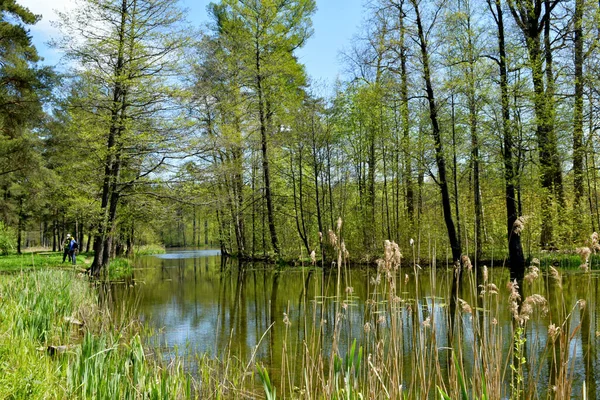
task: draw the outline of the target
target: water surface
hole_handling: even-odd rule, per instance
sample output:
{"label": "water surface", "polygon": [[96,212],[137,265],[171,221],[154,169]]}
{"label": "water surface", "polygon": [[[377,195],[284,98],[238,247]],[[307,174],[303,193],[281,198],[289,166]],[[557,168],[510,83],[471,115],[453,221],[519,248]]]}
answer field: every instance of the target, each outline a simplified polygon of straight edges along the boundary
{"label": "water surface", "polygon": [[[276,380],[282,365],[282,347],[287,348],[287,368],[297,375],[302,369],[303,339],[314,336],[317,331],[323,335],[320,344],[326,353],[331,351],[336,314],[340,308],[336,302],[337,269],[286,267],[282,269],[260,263],[242,263],[221,257],[218,250],[171,251],[169,253],[140,259],[135,272],[136,285],[132,288],[118,289],[116,299],[135,298],[140,317],[158,333],[154,338],[156,345],[166,346],[170,351],[207,353],[217,357],[234,356],[246,361],[253,357],[269,366]],[[584,274],[578,271],[565,271],[560,288],[545,275],[533,286],[525,288],[525,294],[539,293],[549,300],[547,313],[536,312],[527,325],[525,352],[541,352],[548,344],[547,330],[550,323],[560,323],[569,314],[569,320],[562,328],[575,332],[569,350],[573,364],[574,398],[580,398],[584,379],[590,398],[595,398],[600,376],[596,373],[599,360],[597,347],[600,325],[597,316],[598,272]],[[412,346],[415,325],[422,329],[427,318],[437,321],[436,339],[441,358],[447,357],[443,349],[449,346],[445,328],[452,272],[441,269],[435,274],[418,271],[419,277],[416,281],[413,268],[408,264],[398,275],[402,289],[396,306],[401,308],[401,323],[405,337],[401,356],[409,376],[414,353]],[[381,317],[387,305],[375,268],[342,269],[340,277],[343,317],[343,328],[339,345],[341,353],[355,337],[362,344],[369,337],[380,334],[380,328],[390,322]],[[505,268],[490,269],[490,280],[499,286],[497,319],[501,325],[500,332],[505,337],[503,351],[507,355],[511,345],[511,315],[508,308],[508,293],[505,287],[509,274]],[[462,347],[467,360],[472,357],[474,340],[472,315],[463,313]],[[536,366],[536,373],[540,373],[540,385],[549,385],[553,363],[549,361]],[[478,301],[465,290],[459,296],[475,307]],[[413,300],[408,293],[415,293],[417,281],[419,298]],[[577,306],[578,299],[585,299],[586,307]]]}

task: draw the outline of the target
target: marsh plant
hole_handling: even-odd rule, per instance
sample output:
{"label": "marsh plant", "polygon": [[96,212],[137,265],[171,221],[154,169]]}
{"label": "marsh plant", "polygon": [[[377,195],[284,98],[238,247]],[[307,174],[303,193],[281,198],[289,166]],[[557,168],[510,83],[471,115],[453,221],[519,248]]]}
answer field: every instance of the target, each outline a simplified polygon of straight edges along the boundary
{"label": "marsh plant", "polygon": [[[412,259],[404,259],[398,245],[390,240],[384,243],[383,255],[370,279],[370,289],[364,304],[361,337],[351,337],[358,302],[352,287],[346,286],[342,278],[352,273],[347,264],[348,254],[337,230],[328,234],[330,242],[339,254],[333,267],[338,271],[334,297],[319,297],[312,302],[312,322],[304,324],[306,332],[303,342],[301,373],[285,368],[276,388],[264,367],[258,372],[272,399],[277,394],[286,398],[331,399],[389,398],[498,399],[548,398],[567,399],[575,395],[587,399],[586,384],[575,393],[573,388],[576,349],[580,344],[577,333],[590,331],[588,306],[584,299],[573,301],[564,295],[561,273],[552,266],[543,271],[538,260],[533,259],[522,282],[511,280],[504,269],[476,268],[465,255],[449,274],[436,267],[435,248],[428,268],[420,267],[411,247]],[[325,335],[327,321],[322,317],[324,309],[335,308],[333,336]],[[461,286],[451,294],[451,276],[460,272],[462,276]],[[586,252],[579,251],[584,265],[594,249],[594,235]],[[583,342],[584,360],[590,357],[588,346]],[[284,343],[283,357],[292,358]],[[285,324],[304,323],[300,321],[290,321],[286,313]],[[455,310],[450,309],[452,296],[456,296]],[[425,292],[420,286],[425,282],[428,288]]]}
{"label": "marsh plant", "polygon": [[[135,307],[115,309],[110,285],[94,284],[74,270],[38,270],[0,275],[0,398],[111,398],[247,398],[340,399],[437,398],[452,399],[595,398],[595,391],[584,382],[575,389],[575,360],[580,353],[586,366],[592,364],[593,343],[592,314],[588,302],[593,279],[586,279],[579,298],[570,297],[560,269],[541,266],[539,260],[533,259],[522,281],[511,281],[506,270],[475,265],[466,255],[454,266],[437,268],[436,246],[432,246],[429,267],[420,266],[411,240],[406,259],[397,243],[385,241],[381,258],[367,271],[368,289],[361,299],[351,284],[354,271],[350,268],[340,219],[336,230],[322,236],[336,252],[330,288],[304,278],[308,285],[314,282],[316,296],[301,295],[303,314],[296,321],[290,305],[276,324],[284,326],[280,368],[260,364],[257,353],[273,324],[265,331],[247,360],[226,349],[219,357],[197,354],[159,346],[147,347],[145,341],[151,333],[137,320]],[[588,243],[589,254],[598,250],[597,234]],[[452,282],[457,273],[462,273],[461,285],[452,290]],[[300,326],[301,341],[294,341],[292,326]],[[587,251],[579,251],[583,265],[590,256]],[[312,268],[316,268],[316,255],[311,256]]]}
{"label": "marsh plant", "polygon": [[[194,379],[190,373],[184,371],[183,357],[164,357],[155,349],[151,351],[143,345],[144,329],[132,314],[133,309],[112,313],[98,298],[97,286],[91,285],[87,278],[72,271],[43,270],[14,274],[0,275],[0,398],[21,399],[71,398],[92,399],[163,399],[204,397],[208,393],[219,393],[215,380]],[[199,359],[203,369],[222,365],[211,360]],[[236,376],[232,367],[229,376]]]}

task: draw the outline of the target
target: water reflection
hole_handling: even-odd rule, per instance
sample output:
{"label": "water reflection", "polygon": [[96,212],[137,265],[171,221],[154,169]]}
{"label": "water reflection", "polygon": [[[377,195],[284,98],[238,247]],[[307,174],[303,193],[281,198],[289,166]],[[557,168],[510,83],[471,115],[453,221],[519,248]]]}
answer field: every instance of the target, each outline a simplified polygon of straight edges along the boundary
{"label": "water reflection", "polygon": [[[233,355],[247,361],[251,356],[269,365],[276,381],[283,368],[297,377],[302,370],[303,338],[318,338],[317,344],[328,354],[335,345],[343,352],[355,338],[365,345],[365,353],[377,351],[372,338],[388,341],[386,326],[396,325],[404,334],[392,350],[398,357],[398,368],[410,371],[420,357],[430,356],[412,348],[425,321],[434,320],[437,326],[435,340],[441,365],[449,360],[447,329],[447,301],[452,283],[452,272],[441,270],[415,279],[410,267],[405,271],[410,277],[406,283],[398,281],[401,300],[393,306],[371,281],[377,279],[374,268],[360,268],[342,271],[341,281],[349,288],[344,295],[344,313],[342,335],[338,344],[332,342],[338,306],[335,302],[337,271],[307,268],[278,268],[260,263],[241,263],[220,257],[217,251],[182,251],[141,259],[135,273],[137,284],[134,288],[117,287],[115,297],[119,302],[126,298],[136,298],[141,318],[160,333],[155,336],[156,344],[217,356]],[[575,397],[580,397],[584,380],[588,398],[596,398],[599,377],[595,368],[598,363],[597,343],[599,327],[597,314],[598,274],[565,273],[560,284],[547,277],[531,286],[524,285],[525,294],[540,293],[548,299],[548,313],[544,316],[538,313],[527,323],[525,351],[529,354],[540,354],[550,345],[547,334],[549,324],[567,321],[561,328],[574,334],[568,349],[548,351],[547,360],[530,366],[524,373],[537,375],[541,394],[560,379],[562,357],[568,352],[572,367]],[[492,331],[489,316],[482,313],[480,319],[473,319],[470,314],[462,314],[462,328],[457,338],[467,361],[475,359],[473,343],[477,340],[473,332],[478,327],[488,327],[485,336],[500,335],[504,343],[501,354],[508,354],[511,348],[512,332],[506,292],[503,287],[510,277],[506,269],[496,268],[490,271],[489,282],[495,282],[500,288],[497,319],[501,325]],[[474,307],[482,302],[465,289],[458,296]],[[383,311],[397,308],[398,319],[391,318]],[[467,373],[475,371],[476,364],[464,365]],[[586,299],[586,307],[576,307],[578,299]],[[418,293],[418,299],[411,299],[408,293]],[[505,374],[510,381],[510,372],[498,371]],[[285,360],[281,349],[287,348]],[[404,281],[404,272],[398,276]]]}

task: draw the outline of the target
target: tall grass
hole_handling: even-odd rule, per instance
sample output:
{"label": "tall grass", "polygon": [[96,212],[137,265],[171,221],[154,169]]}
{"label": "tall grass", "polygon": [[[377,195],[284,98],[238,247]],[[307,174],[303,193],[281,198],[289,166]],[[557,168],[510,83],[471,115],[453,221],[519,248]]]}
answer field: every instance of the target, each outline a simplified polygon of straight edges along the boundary
{"label": "tall grass", "polygon": [[[447,273],[435,265],[435,246],[431,247],[431,267],[421,268],[412,247],[405,259],[394,242],[386,242],[376,270],[370,273],[369,290],[365,299],[358,299],[350,285],[352,272],[348,265],[348,255],[342,238],[340,221],[337,231],[328,233],[330,243],[337,252],[332,296],[327,296],[323,286],[314,288],[321,293],[312,300],[303,294],[304,319],[291,321],[289,306],[281,322],[285,327],[280,370],[272,377],[273,370],[256,365],[255,352],[245,361],[226,351],[221,359],[195,354],[162,353],[160,347],[144,347],[144,339],[148,333],[136,320],[133,309],[110,310],[110,285],[91,285],[87,278],[68,270],[39,270],[0,276],[0,398],[93,398],[97,399],[238,398],[257,398],[261,389],[267,398],[319,399],[440,398],[460,399],[537,398],[549,397],[563,399],[585,395],[574,391],[574,350],[579,332],[589,330],[589,312],[585,298],[569,304],[559,270],[552,267],[544,269],[536,259],[532,263],[523,282],[511,282],[504,270],[475,269],[467,256]],[[301,324],[302,339],[298,349],[287,328],[294,324]],[[462,286],[451,294],[452,275],[462,268]],[[450,312],[451,296],[457,297],[455,313]],[[552,294],[546,298],[539,293]]]}
{"label": "tall grass", "polygon": [[118,258],[111,259],[107,268],[104,272],[105,278],[112,282],[115,281],[119,281],[129,279],[133,276],[133,268],[132,261],[126,258],[116,257]]}
{"label": "tall grass", "polygon": [[[338,252],[338,261],[333,266],[338,272],[333,297],[319,296],[313,303],[309,322],[291,321],[284,315],[284,324],[300,323],[304,326],[301,372],[283,363],[283,375],[278,377],[276,386],[262,367],[258,369],[267,397],[277,394],[285,398],[311,399],[410,398],[489,399],[555,398],[560,400],[588,394],[573,390],[577,335],[584,327],[586,301],[582,299],[569,304],[563,293],[561,273],[552,266],[543,271],[538,260],[533,261],[523,282],[511,282],[504,270],[489,270],[485,267],[476,270],[466,255],[452,270],[453,274],[462,269],[462,287],[455,293],[450,293],[451,281],[445,273],[439,274],[435,264],[435,250],[432,251],[431,268],[421,269],[413,252],[410,260],[403,260],[397,244],[387,241],[376,271],[371,278],[371,289],[365,302],[362,333],[353,338],[356,304],[352,289],[340,278],[351,274],[346,262],[348,255],[337,231],[329,234],[330,242]],[[334,310],[332,335],[326,333],[326,310]],[[283,361],[292,359],[295,353],[283,339]],[[454,294],[457,298],[455,313],[451,313],[449,300]],[[422,293],[419,283],[426,281],[432,293]],[[576,312],[581,313],[581,318],[573,319]],[[551,296],[547,299],[539,293],[547,293]]]}
{"label": "tall grass", "polygon": [[149,255],[158,254],[164,254],[166,251],[164,246],[163,245],[153,244],[149,244],[147,245],[135,246],[134,248],[134,252],[135,256]]}
{"label": "tall grass", "polygon": [[0,398],[27,399],[36,398],[155,399],[188,398],[193,396],[195,382],[190,375],[184,372],[181,359],[166,363],[159,354],[148,354],[142,345],[139,324],[132,323],[130,317],[116,322],[105,307],[100,306],[93,290],[86,278],[78,276],[68,271],[45,270],[18,274],[0,276]]}

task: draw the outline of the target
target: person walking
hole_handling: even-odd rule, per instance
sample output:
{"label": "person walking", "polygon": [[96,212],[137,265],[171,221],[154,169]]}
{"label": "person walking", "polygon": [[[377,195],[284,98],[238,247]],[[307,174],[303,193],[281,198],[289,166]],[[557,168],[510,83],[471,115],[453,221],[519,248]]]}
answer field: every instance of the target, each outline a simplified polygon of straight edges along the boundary
{"label": "person walking", "polygon": [[70,251],[71,243],[72,238],[70,232],[66,237],[63,243],[63,258],[62,262],[64,263],[68,256],[69,263],[72,260]]}
{"label": "person walking", "polygon": [[78,244],[74,237],[72,237],[69,246],[69,257],[71,261],[72,259],[72,264],[75,265],[76,263],[76,256],[78,252]]}

